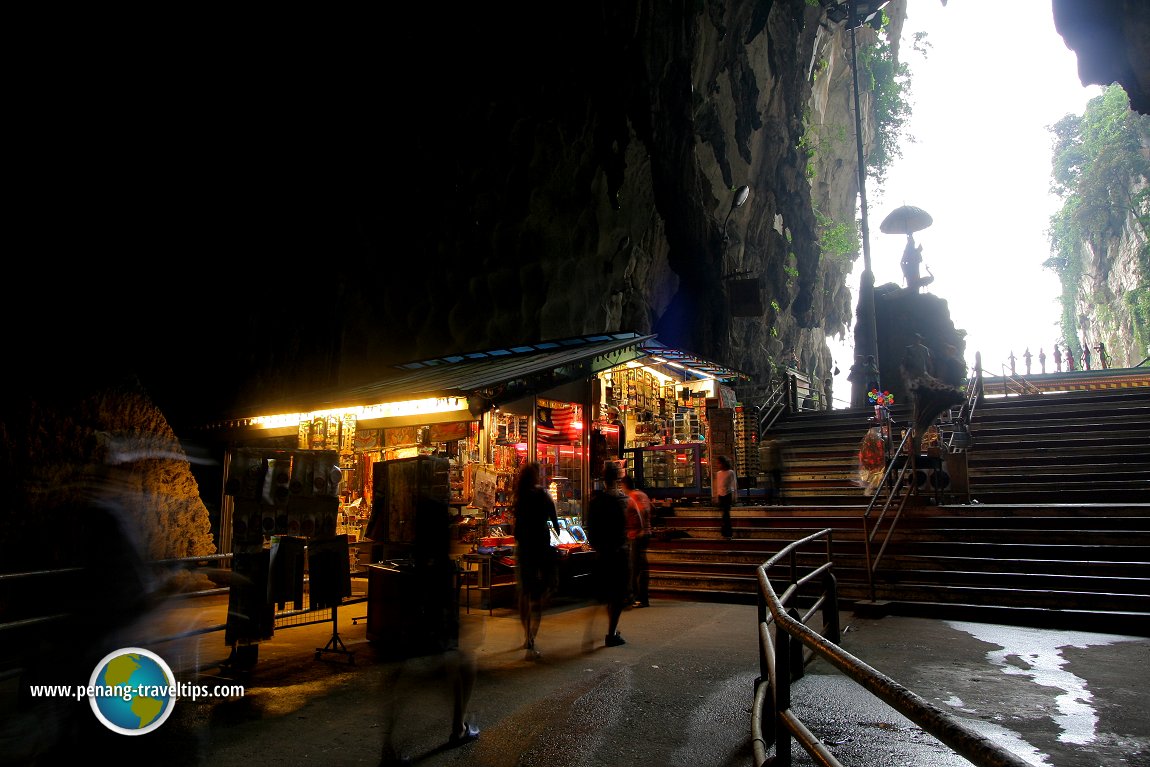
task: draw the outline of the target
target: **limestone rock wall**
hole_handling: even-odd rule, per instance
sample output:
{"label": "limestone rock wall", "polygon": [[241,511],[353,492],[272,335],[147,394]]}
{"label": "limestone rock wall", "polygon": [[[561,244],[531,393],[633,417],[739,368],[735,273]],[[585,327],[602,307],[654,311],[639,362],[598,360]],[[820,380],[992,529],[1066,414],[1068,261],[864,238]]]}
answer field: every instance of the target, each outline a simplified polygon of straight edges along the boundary
{"label": "limestone rock wall", "polygon": [[[201,556],[216,553],[209,516],[185,451],[164,416],[131,377],[90,386],[75,383],[66,391],[41,391],[33,398],[9,397],[0,413],[0,435],[4,436],[0,472],[5,490],[0,520],[0,557],[5,571],[39,570],[95,563],[97,568],[104,557],[132,556],[141,561]],[[100,551],[97,540],[117,547],[115,551]],[[112,562],[110,568],[128,564]]]}
{"label": "limestone rock wall", "polygon": [[[1074,294],[1075,318],[1080,333],[1074,345],[1080,356],[1082,343],[1089,345],[1093,358],[1097,361],[1095,350],[1100,341],[1104,344],[1113,367],[1135,366],[1150,356],[1150,335],[1147,330],[1150,308],[1147,287],[1150,283],[1150,264],[1146,261],[1150,248],[1146,241],[1146,234],[1134,219],[1134,212],[1128,212],[1125,221],[1101,246],[1082,245],[1083,264],[1082,275]],[[1147,187],[1143,181],[1133,191],[1132,198]]]}
{"label": "limestone rock wall", "polygon": [[[371,379],[396,361],[607,330],[657,331],[661,340],[768,380],[793,348],[802,368],[822,374],[831,366],[825,338],[851,326],[850,258],[823,259],[812,203],[837,221],[854,221],[857,186],[847,38],[839,26],[826,24],[821,4],[800,0],[649,3],[627,0],[531,11],[497,8],[463,9],[440,21],[434,35],[439,56],[396,73],[368,70],[356,82],[359,102],[385,99],[391,111],[372,108],[351,143],[390,139],[387,152],[354,157],[361,181],[334,210],[332,232],[320,273],[339,280],[339,316],[330,321],[317,314],[310,342],[298,349],[324,365],[294,365],[269,343],[244,350],[266,372],[238,381],[250,399]],[[810,126],[829,132],[812,160],[799,144]],[[276,337],[275,323],[261,327],[238,325],[231,334]],[[751,187],[747,204],[732,210],[735,189]],[[731,299],[751,281],[751,304]],[[887,12],[901,21],[905,2],[897,0]]]}

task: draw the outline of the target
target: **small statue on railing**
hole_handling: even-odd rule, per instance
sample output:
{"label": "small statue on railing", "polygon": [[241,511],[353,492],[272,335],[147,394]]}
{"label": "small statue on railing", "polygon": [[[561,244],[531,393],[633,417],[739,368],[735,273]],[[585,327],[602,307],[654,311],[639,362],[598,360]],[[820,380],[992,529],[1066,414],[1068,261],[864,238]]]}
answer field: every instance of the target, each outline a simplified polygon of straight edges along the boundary
{"label": "small statue on railing", "polygon": [[1026,375],[1031,375],[1032,355],[1029,350],[1029,347],[1026,347],[1023,357],[1026,371]]}
{"label": "small statue on railing", "polygon": [[1041,373],[1044,374],[1046,373],[1046,362],[1047,356],[1043,348],[1041,348],[1038,356],[1040,367]]}
{"label": "small statue on railing", "polygon": [[1089,344],[1084,337],[1082,345],[1082,368],[1087,371],[1091,370],[1091,357]]}
{"label": "small statue on railing", "polygon": [[1066,356],[1065,354],[1066,368],[1067,372],[1074,372],[1075,368],[1074,355],[1071,345],[1067,342]]}
{"label": "small statue on railing", "polygon": [[1010,372],[1011,376],[1016,376],[1016,358],[1012,349],[1008,358],[1010,367]]}
{"label": "small statue on railing", "polygon": [[1104,343],[1100,340],[1095,349],[1098,354],[1099,364],[1101,365],[1101,369],[1109,369],[1110,364],[1110,360],[1107,354]]}
{"label": "small statue on railing", "polygon": [[1059,345],[1056,341],[1054,345],[1053,352],[1056,368],[1056,372],[1061,373],[1062,371],[1062,353]]}

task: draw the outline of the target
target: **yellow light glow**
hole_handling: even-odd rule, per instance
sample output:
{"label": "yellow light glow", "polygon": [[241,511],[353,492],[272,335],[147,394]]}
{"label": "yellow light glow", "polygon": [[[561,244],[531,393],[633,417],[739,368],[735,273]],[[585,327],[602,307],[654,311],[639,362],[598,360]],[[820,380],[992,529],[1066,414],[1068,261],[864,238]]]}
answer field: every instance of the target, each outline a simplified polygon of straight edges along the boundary
{"label": "yellow light glow", "polygon": [[309,421],[318,417],[354,415],[357,421],[394,417],[451,413],[468,409],[466,398],[446,397],[383,403],[367,406],[356,406],[308,412],[289,413],[254,417],[250,419],[249,425],[258,428],[271,429],[297,425],[303,421]]}

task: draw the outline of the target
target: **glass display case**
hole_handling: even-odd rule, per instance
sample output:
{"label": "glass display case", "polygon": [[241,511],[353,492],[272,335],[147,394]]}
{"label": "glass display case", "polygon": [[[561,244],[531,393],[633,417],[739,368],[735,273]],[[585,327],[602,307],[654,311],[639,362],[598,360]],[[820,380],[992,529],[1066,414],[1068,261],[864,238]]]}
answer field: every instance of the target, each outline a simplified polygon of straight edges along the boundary
{"label": "glass display case", "polygon": [[710,492],[710,474],[706,462],[706,445],[702,443],[665,445],[625,450],[626,470],[634,477],[637,484],[652,498],[670,498],[708,496]]}

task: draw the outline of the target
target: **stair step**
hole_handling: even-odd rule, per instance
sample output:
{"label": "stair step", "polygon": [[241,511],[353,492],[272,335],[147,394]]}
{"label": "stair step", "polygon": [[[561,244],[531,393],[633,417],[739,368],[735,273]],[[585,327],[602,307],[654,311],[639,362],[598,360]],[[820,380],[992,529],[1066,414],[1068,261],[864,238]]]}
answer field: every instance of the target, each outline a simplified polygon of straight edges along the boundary
{"label": "stair step", "polygon": [[1150,597],[1150,577],[1133,577],[1072,574],[1030,573],[1013,571],[992,572],[976,570],[899,569],[893,570],[886,568],[884,564],[875,574],[875,584],[889,585],[893,584],[899,587],[938,586],[958,586],[1002,588],[1019,590],[1063,591],[1128,596]]}
{"label": "stair step", "polygon": [[[872,500],[857,484],[857,452],[860,441],[873,425],[872,408],[784,415],[770,432],[783,441],[783,506],[757,507],[750,503],[732,510],[735,539],[720,537],[718,509],[706,506],[678,507],[662,519],[661,534],[649,551],[652,593],[757,602],[759,567],[790,543],[827,528],[832,531],[829,545],[840,601],[867,604],[878,598],[900,612],[933,610],[943,617],[990,616],[997,622],[1037,625],[1062,622],[1069,628],[1139,625],[1150,636],[1150,450],[1150,385],[1136,388],[982,398],[971,421],[972,447],[962,455],[970,493],[945,492],[936,506],[929,490],[920,491],[900,513],[891,540],[882,551],[872,590],[867,564],[882,548],[881,538],[867,546],[866,531],[879,518],[877,509],[865,518]],[[772,580],[787,579],[792,564],[800,574],[824,563],[827,552],[805,550],[771,573]],[[913,414],[907,402],[891,408],[897,429],[903,428]]]}

